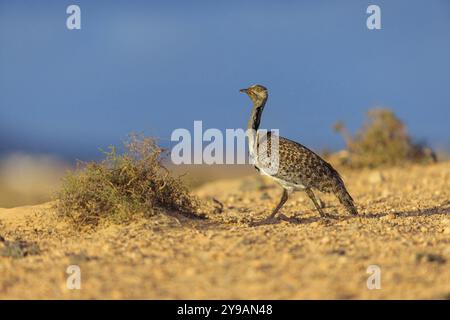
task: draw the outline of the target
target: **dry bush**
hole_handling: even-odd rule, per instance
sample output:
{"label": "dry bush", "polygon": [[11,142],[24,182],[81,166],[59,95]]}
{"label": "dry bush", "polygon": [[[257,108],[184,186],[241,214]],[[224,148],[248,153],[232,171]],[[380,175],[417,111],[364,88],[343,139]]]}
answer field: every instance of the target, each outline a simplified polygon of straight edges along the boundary
{"label": "dry bush", "polygon": [[68,174],[65,178],[61,189],[57,195],[56,210],[62,216],[69,217],[78,225],[95,225],[103,218],[109,218],[116,222],[125,222],[130,220],[138,213],[152,215],[162,210],[176,211],[185,214],[195,214],[199,206],[198,200],[192,196],[184,185],[179,179],[172,176],[162,163],[167,153],[157,145],[154,139],[133,134],[124,144],[125,150],[122,154],[118,154],[115,147],[110,147],[109,152],[104,152],[106,157],[102,162],[96,162],[80,163],[77,170]]}
{"label": "dry bush", "polygon": [[436,162],[436,157],[433,151],[429,148],[422,144],[414,143],[408,133],[406,127],[402,121],[396,116],[392,110],[384,108],[375,108],[368,111],[367,116],[368,120],[359,132],[353,138],[348,132],[342,122],[335,123],[334,131],[341,133],[347,144],[348,156],[342,163],[355,168],[401,165],[407,163],[417,163]]}

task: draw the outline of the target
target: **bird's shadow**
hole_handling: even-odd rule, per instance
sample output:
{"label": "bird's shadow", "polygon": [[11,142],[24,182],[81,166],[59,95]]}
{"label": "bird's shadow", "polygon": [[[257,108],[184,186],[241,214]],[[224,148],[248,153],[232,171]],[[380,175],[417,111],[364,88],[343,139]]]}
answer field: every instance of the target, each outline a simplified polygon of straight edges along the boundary
{"label": "bird's shadow", "polygon": [[280,222],[285,221],[289,223],[296,224],[307,224],[315,222],[322,222],[326,224],[331,224],[335,221],[343,221],[355,219],[377,219],[393,214],[397,218],[417,217],[424,216],[429,216],[441,214],[450,214],[450,202],[442,206],[437,207],[437,206],[416,210],[411,210],[392,213],[386,212],[370,212],[362,214],[355,216],[345,215],[334,213],[325,218],[320,216],[304,217],[297,215],[288,217],[283,215],[279,220]]}
{"label": "bird's shadow", "polygon": [[440,214],[450,214],[450,206],[446,205],[447,206],[441,206],[439,207],[435,206],[427,208],[416,210],[410,210],[401,212],[389,213],[384,212],[380,213],[378,212],[370,213],[366,213],[362,216],[363,218],[374,219],[384,217],[388,215],[392,214],[396,217],[403,218],[411,217],[430,216]]}
{"label": "bird's shadow", "polygon": [[[393,215],[397,218],[402,218],[428,216],[443,214],[445,215],[450,214],[450,200],[440,206],[435,206],[423,209],[392,212],[365,212],[355,216],[339,213],[333,209],[332,213],[328,213],[329,217],[323,217],[318,214],[314,215],[302,216],[308,212],[302,212],[287,216],[281,213],[274,222],[266,223],[255,225],[253,220],[249,225],[253,227],[263,225],[278,224],[284,222],[292,224],[310,224],[316,222],[318,222],[326,226],[330,226],[337,222],[358,219],[379,219],[389,215]],[[221,223],[216,221],[211,221],[205,216],[201,216],[193,214],[186,215],[171,211],[166,213],[166,215],[170,216],[176,220],[181,225],[189,224],[189,221],[194,222],[194,224],[201,223],[203,227],[221,225]],[[329,209],[334,208],[330,206]]]}

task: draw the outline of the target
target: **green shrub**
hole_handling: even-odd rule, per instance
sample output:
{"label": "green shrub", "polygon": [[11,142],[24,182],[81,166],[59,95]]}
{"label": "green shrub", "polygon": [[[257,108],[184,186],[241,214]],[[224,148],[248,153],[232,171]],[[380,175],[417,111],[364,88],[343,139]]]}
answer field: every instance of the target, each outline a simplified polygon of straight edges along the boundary
{"label": "green shrub", "polygon": [[433,151],[422,144],[414,143],[408,134],[407,129],[403,122],[396,116],[392,110],[384,108],[375,108],[368,111],[367,116],[368,120],[365,124],[354,137],[349,134],[342,122],[335,123],[334,130],[342,135],[346,141],[349,158],[345,163],[353,167],[371,167],[401,165],[407,163],[417,163],[432,162],[436,161],[436,157]]}
{"label": "green shrub", "polygon": [[177,178],[173,177],[163,164],[167,153],[157,145],[154,139],[132,134],[124,144],[125,150],[122,154],[118,154],[117,149],[113,146],[105,155],[105,159],[99,162],[79,163],[77,170],[68,174],[65,178],[61,189],[57,194],[56,209],[59,215],[68,217],[78,225],[95,225],[103,218],[109,218],[116,222],[126,222],[133,218],[136,214],[141,213],[148,216],[164,210],[170,210],[186,214],[195,214],[199,206],[198,200],[192,196],[182,182]]}

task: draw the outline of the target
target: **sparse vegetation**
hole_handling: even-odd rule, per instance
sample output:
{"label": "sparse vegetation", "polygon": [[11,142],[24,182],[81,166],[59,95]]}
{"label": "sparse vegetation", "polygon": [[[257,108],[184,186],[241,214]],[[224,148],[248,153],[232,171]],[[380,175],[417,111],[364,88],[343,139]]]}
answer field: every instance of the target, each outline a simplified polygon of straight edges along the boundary
{"label": "sparse vegetation", "polygon": [[127,222],[139,213],[149,216],[163,210],[171,210],[186,214],[195,214],[199,206],[198,200],[191,195],[183,183],[177,178],[173,177],[163,164],[166,152],[157,145],[154,139],[132,134],[124,144],[125,150],[122,154],[118,154],[117,149],[113,146],[105,154],[106,158],[99,162],[80,163],[77,170],[68,174],[65,178],[61,189],[57,195],[56,210],[60,216],[68,217],[78,225],[95,225],[103,218],[109,218],[116,222]]}
{"label": "sparse vegetation", "polygon": [[41,251],[39,247],[36,243],[24,241],[25,240],[18,239],[14,241],[9,241],[5,240],[1,235],[0,238],[0,257],[10,257],[14,259],[18,259],[26,257],[32,255],[38,255]]}
{"label": "sparse vegetation", "polygon": [[421,163],[436,162],[436,157],[434,152],[423,144],[413,142],[407,131],[405,124],[396,116],[392,110],[385,108],[375,108],[368,111],[367,115],[368,119],[366,123],[354,137],[352,137],[342,122],[337,122],[334,126],[334,130],[342,135],[346,142],[348,152],[345,157],[341,158],[341,164],[347,165],[355,168],[400,165],[407,163]]}

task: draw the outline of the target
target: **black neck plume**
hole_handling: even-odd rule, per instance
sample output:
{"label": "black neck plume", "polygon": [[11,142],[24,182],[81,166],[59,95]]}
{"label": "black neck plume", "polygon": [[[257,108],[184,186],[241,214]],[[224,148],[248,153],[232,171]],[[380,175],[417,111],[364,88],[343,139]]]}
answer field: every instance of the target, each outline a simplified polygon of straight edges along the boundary
{"label": "black neck plume", "polygon": [[258,101],[254,101],[254,103],[251,116],[248,125],[248,129],[251,129],[256,131],[259,128],[262,114],[265,104],[267,99],[266,99]]}

